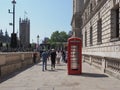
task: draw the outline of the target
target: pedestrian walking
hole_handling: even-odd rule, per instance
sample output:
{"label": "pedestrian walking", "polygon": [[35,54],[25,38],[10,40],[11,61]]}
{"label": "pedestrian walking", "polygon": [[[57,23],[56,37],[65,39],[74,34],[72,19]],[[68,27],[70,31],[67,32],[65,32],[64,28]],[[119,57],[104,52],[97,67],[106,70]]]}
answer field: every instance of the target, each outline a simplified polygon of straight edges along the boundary
{"label": "pedestrian walking", "polygon": [[64,50],[62,52],[62,61],[65,62],[66,56],[66,54]]}
{"label": "pedestrian walking", "polygon": [[48,50],[48,62],[50,60],[51,50]]}
{"label": "pedestrian walking", "polygon": [[56,51],[53,49],[52,48],[51,55],[51,70],[55,69],[56,56]]}
{"label": "pedestrian walking", "polygon": [[43,51],[41,57],[42,55],[42,71],[47,70],[47,61],[48,55],[47,51]]}
{"label": "pedestrian walking", "polygon": [[33,63],[36,64],[37,53],[35,51],[33,54]]}
{"label": "pedestrian walking", "polygon": [[60,64],[60,60],[62,55],[61,56],[61,51],[58,50],[56,53],[57,54],[56,58],[57,64]]}

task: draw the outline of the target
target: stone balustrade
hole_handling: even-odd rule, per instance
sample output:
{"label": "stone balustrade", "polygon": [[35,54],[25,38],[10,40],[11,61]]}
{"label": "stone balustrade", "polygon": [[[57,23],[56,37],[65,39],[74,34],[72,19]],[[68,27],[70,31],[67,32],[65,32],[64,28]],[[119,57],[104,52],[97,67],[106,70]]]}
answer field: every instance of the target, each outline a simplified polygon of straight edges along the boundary
{"label": "stone balustrade", "polygon": [[83,61],[89,63],[89,64],[94,66],[103,71],[103,72],[115,77],[119,79],[120,79],[120,59],[118,58],[105,57],[99,56],[89,55],[83,54],[82,57]]}
{"label": "stone balustrade", "polygon": [[[30,65],[34,65],[33,58],[33,52],[11,52],[7,53],[0,53],[0,77],[4,76],[16,71],[26,67]],[[38,52],[35,53],[37,53],[36,62],[40,62],[40,57]]]}

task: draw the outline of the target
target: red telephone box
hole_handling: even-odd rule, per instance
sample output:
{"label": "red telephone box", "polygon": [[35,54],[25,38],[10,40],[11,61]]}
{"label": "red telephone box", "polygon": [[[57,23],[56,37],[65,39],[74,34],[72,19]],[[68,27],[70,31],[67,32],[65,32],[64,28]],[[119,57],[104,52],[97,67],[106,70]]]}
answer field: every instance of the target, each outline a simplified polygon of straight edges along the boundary
{"label": "red telephone box", "polygon": [[68,58],[68,72],[69,76],[71,74],[81,74],[82,72],[82,49],[81,51],[82,47],[82,43],[81,39],[76,37],[71,37],[73,38],[69,38],[68,41],[68,47],[67,48],[68,52],[68,56],[67,54]]}

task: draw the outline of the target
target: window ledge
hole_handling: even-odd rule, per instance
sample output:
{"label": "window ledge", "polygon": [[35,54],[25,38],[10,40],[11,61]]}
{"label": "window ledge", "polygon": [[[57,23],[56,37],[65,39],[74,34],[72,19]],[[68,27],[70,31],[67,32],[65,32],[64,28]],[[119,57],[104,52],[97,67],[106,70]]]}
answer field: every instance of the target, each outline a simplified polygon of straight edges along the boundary
{"label": "window ledge", "polygon": [[97,42],[97,46],[98,45],[102,44],[102,42]]}
{"label": "window ledge", "polygon": [[111,42],[118,41],[120,40],[119,36],[118,38],[113,38],[110,40]]}
{"label": "window ledge", "polygon": [[93,44],[90,44],[90,46],[93,46]]}

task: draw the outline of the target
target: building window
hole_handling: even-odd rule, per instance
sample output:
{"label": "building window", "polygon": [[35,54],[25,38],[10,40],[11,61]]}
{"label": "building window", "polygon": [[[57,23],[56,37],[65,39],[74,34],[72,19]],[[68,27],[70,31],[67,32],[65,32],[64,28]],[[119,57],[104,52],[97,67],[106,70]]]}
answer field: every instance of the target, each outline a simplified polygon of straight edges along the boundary
{"label": "building window", "polygon": [[97,22],[97,43],[100,44],[102,43],[102,19],[100,18]]}
{"label": "building window", "polygon": [[92,2],[90,5],[90,13],[92,13],[92,8],[93,10]]}
{"label": "building window", "polygon": [[111,41],[114,41],[119,40],[120,35],[118,34],[120,33],[119,26],[119,6],[116,8],[111,10],[111,23],[112,21],[111,26]]}
{"label": "building window", "polygon": [[85,31],[85,47],[87,47],[87,31]]}
{"label": "building window", "polygon": [[85,20],[87,20],[87,12],[85,12]]}
{"label": "building window", "polygon": [[119,35],[119,8],[115,10],[116,16],[116,36],[118,39]]}
{"label": "building window", "polygon": [[92,25],[90,28],[90,47],[93,43],[92,40],[93,42],[92,37],[93,37],[92,33],[93,29],[92,31]]}

